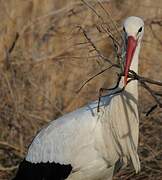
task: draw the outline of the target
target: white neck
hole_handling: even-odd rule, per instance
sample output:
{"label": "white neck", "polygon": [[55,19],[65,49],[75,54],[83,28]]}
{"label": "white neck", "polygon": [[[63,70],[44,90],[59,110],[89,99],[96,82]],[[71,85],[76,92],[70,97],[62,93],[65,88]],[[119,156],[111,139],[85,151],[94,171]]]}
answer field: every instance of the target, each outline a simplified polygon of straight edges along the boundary
{"label": "white neck", "polygon": [[[101,118],[103,122],[103,136],[105,140],[105,143],[108,148],[107,149],[107,155],[108,161],[115,161],[114,158],[118,159],[119,157],[118,155],[121,153],[123,157],[131,157],[134,166],[137,172],[139,169],[139,163],[138,156],[136,151],[138,144],[138,140],[139,122],[137,105],[138,95],[138,90],[137,81],[130,81],[132,82],[128,83],[125,89],[121,94],[116,96],[111,99],[111,106],[106,106],[107,110],[105,111],[104,118]],[[132,70],[136,72],[137,74],[138,70],[138,57],[140,48],[140,44],[138,44],[132,60],[132,64],[130,68]],[[120,82],[120,88],[124,86],[124,79],[123,76]],[[112,137],[114,138],[107,138],[109,137],[113,136]],[[119,154],[116,152],[121,152],[119,153]]]}
{"label": "white neck", "polygon": [[[104,114],[104,118],[101,118],[101,119],[103,123],[103,134],[105,145],[106,143],[107,151],[105,157],[107,158],[108,162],[114,162],[120,157],[126,157],[131,158],[133,165],[137,172],[140,168],[140,165],[137,152],[138,141],[139,121],[137,104],[138,96],[138,90],[137,81],[134,80],[127,84],[127,85],[125,89],[121,94],[116,96],[111,99],[111,104],[110,106],[106,106],[106,110]],[[140,43],[139,43],[135,51],[130,69],[138,73],[138,59],[140,47]],[[120,88],[124,86],[124,78],[123,76],[120,82]],[[127,161],[123,159],[124,163],[128,164],[127,163]],[[119,155],[121,152],[121,156]]]}
{"label": "white neck", "polygon": [[140,46],[140,42],[139,42],[136,48],[132,61],[130,68],[132,70],[137,73],[138,73],[138,69],[139,57]]}

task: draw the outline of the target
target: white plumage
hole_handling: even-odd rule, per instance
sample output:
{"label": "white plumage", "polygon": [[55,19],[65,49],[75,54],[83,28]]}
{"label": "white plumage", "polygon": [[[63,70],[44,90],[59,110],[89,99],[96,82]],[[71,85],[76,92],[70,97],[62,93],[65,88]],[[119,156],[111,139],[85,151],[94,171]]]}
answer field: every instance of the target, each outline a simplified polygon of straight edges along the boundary
{"label": "white plumage", "polygon": [[[102,98],[102,104],[100,109],[100,113],[97,113],[97,101],[90,104],[84,107],[66,115],[56,120],[51,122],[48,126],[42,129],[36,137],[30,147],[27,155],[26,160],[34,163],[43,162],[54,162],[62,164],[71,164],[74,172],[81,171],[79,173],[84,172],[80,175],[84,179],[86,178],[84,177],[91,178],[87,176],[92,170],[91,176],[97,174],[103,174],[104,171],[106,174],[108,169],[113,167],[119,158],[124,160],[128,159],[132,159],[135,168],[138,173],[140,167],[137,153],[138,133],[138,124],[139,124],[137,108],[134,99],[127,101],[128,93],[124,91],[124,93],[110,97]],[[101,167],[98,170],[97,166]],[[77,177],[78,180],[81,177]]]}
{"label": "white plumage", "polygon": [[[73,112],[67,114],[51,122],[38,133],[30,146],[25,160],[33,163],[48,162],[53,162],[61,164],[71,164],[72,170],[67,179],[70,180],[83,180],[112,179],[115,165],[119,159],[122,165],[127,165],[127,161],[131,161],[137,173],[140,169],[140,164],[137,152],[139,127],[139,120],[137,107],[138,95],[137,81],[133,81],[126,85],[125,91],[119,94],[109,96],[101,99],[101,105],[99,114],[97,111],[97,105],[98,101],[93,102]],[[123,24],[126,32],[125,36],[127,40],[130,36],[134,38],[137,43],[136,47],[133,52],[132,61],[128,68],[130,68],[136,72],[138,71],[138,56],[140,48],[140,44],[144,29],[143,21],[137,17],[128,17]],[[124,83],[126,79],[122,78],[119,88],[123,87]],[[138,30],[142,27],[142,30]],[[117,89],[113,91],[119,90]]]}

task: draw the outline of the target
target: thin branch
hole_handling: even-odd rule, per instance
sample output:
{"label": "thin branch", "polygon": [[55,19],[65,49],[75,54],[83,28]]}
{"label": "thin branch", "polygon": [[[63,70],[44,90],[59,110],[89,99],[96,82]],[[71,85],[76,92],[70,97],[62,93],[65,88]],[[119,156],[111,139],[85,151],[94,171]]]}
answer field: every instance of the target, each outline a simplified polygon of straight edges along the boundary
{"label": "thin branch", "polygon": [[162,82],[160,81],[155,80],[148,78],[138,75],[136,74],[138,73],[133,72],[135,71],[130,70],[129,71],[131,74],[129,74],[130,78],[131,76],[132,78],[131,73],[133,76],[134,79],[139,80],[143,82],[145,82],[156,85],[161,86],[162,86]]}
{"label": "thin branch", "polygon": [[154,99],[159,106],[162,107],[162,104],[155,94],[154,92],[145,82],[141,81],[140,80],[141,85],[147,90]]}
{"label": "thin branch", "polygon": [[101,2],[102,1],[98,0],[98,2],[100,6],[104,11],[108,17],[111,21],[111,22],[115,28],[118,34],[120,34],[121,39],[123,39],[123,37],[116,24],[114,20],[113,20],[111,15],[107,9],[105,9],[105,8]]}
{"label": "thin branch", "polygon": [[[99,112],[100,106],[100,102],[102,97],[105,97],[114,95],[120,93],[125,90],[125,85],[123,88],[117,89],[119,87],[120,79],[121,81],[122,74],[119,74],[118,77],[118,79],[115,86],[111,88],[107,89],[108,88],[100,88],[99,93],[99,97],[98,101],[97,112]],[[102,95],[104,91],[111,91],[113,92],[107,94],[106,95]],[[131,79],[128,81],[128,83],[133,80]],[[113,90],[115,90],[116,89],[118,90],[116,91],[112,91]]]}
{"label": "thin branch", "polygon": [[102,17],[102,15],[101,17],[99,13],[98,15],[98,12],[93,8],[94,7],[90,5],[87,1],[83,0],[81,0],[83,3],[95,13],[99,19],[101,19],[104,23],[104,21]]}
{"label": "thin branch", "polygon": [[162,88],[162,82],[157,81],[144,77],[138,75],[133,71],[131,70],[129,71],[130,73],[128,77],[130,77],[134,79],[134,80],[138,80],[142,86],[143,87],[146,89],[153,98],[155,100],[156,104],[154,105],[147,111],[146,116],[147,116],[152,112],[158,107],[162,108],[162,103],[159,98],[160,97],[162,97],[162,93],[160,92],[158,92],[154,90],[151,88],[150,87],[148,84],[153,84],[159,86],[161,86]]}
{"label": "thin branch", "polygon": [[82,30],[84,36],[93,48],[96,52],[99,57],[107,62],[112,65],[113,64],[110,59],[109,59],[102,54],[97,48],[91,39],[87,34],[85,30],[85,28],[84,30],[81,26],[77,26]]}
{"label": "thin branch", "polygon": [[12,42],[11,46],[8,51],[9,54],[11,54],[13,50],[14,49],[17,42],[19,38],[19,34],[20,33],[16,32],[16,35],[13,42]]}
{"label": "thin branch", "polygon": [[9,69],[10,67],[10,62],[9,57],[13,51],[19,38],[19,33],[17,32],[15,37],[10,47],[9,48],[6,52],[6,56],[5,61],[6,65],[6,69]]}
{"label": "thin branch", "polygon": [[[94,14],[100,19],[102,23],[101,26],[105,33],[109,35],[107,36],[112,39],[115,43],[119,45],[119,44],[115,37],[114,37],[110,28],[109,23],[105,22],[103,18],[93,7],[93,6],[90,5],[87,1],[83,0],[81,0],[87,7],[91,9]],[[123,38],[120,32],[119,32],[117,27],[115,23],[112,19],[110,15],[103,6],[101,2],[102,1],[97,1],[97,2],[99,5],[103,10],[104,11],[111,21],[111,22],[114,26],[117,31],[121,36],[121,39],[123,39]],[[103,26],[104,24],[106,27],[106,28]]]}
{"label": "thin branch", "polygon": [[79,93],[86,84],[93,79],[104,72],[112,68],[113,67],[117,67],[114,65],[112,65],[104,69],[98,73],[94,75],[84,82],[82,85],[76,92]]}
{"label": "thin branch", "polygon": [[104,97],[115,95],[120,93],[124,91],[126,86],[123,87],[116,91],[114,91],[106,95],[101,96]]}
{"label": "thin branch", "polygon": [[158,105],[156,104],[154,105],[147,111],[146,116],[147,116],[156,109]]}

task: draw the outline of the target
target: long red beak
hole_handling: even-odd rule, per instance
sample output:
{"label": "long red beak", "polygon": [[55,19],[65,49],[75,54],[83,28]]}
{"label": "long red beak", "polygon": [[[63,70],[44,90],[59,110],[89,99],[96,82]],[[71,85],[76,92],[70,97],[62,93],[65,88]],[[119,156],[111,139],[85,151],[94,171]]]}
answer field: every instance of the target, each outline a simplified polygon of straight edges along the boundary
{"label": "long red beak", "polygon": [[128,75],[130,66],[132,61],[133,56],[137,45],[137,40],[134,40],[136,39],[132,36],[128,36],[127,44],[126,57],[126,61],[124,71],[124,77],[125,75],[124,80],[124,87],[127,83]]}

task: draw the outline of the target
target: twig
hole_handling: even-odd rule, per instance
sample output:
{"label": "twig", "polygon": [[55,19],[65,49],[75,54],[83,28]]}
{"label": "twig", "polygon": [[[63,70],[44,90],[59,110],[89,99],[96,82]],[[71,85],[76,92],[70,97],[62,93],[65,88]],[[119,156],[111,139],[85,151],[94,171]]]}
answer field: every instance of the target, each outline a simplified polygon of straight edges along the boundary
{"label": "twig", "polygon": [[158,105],[156,104],[154,105],[147,111],[146,116],[147,116],[156,109]]}
{"label": "twig", "polygon": [[11,45],[11,46],[8,51],[9,54],[11,54],[17,42],[19,37],[19,33],[17,32],[16,31],[16,35],[14,40]]}
{"label": "twig", "polygon": [[87,34],[85,30],[85,29],[80,26],[77,26],[82,30],[83,34],[87,40],[96,52],[99,57],[107,62],[112,65],[113,64],[110,59],[109,59],[102,54],[97,48],[91,39]]}
{"label": "twig", "polygon": [[160,44],[161,46],[162,44],[162,42],[154,31],[153,28],[153,26],[151,25],[155,24],[159,24],[157,25],[162,26],[162,20],[152,20],[149,25],[149,26],[154,37]]}
{"label": "twig", "polygon": [[131,77],[137,80],[141,80],[140,81],[152,84],[160,86],[162,86],[162,82],[158,81],[148,78],[138,75],[138,74],[131,70],[128,71],[132,74],[129,74],[129,77]]}
{"label": "twig", "polygon": [[97,112],[99,112],[100,104],[101,99],[103,96],[102,95],[104,91],[108,91],[115,90],[119,85],[121,79],[121,75],[118,75],[118,79],[116,85],[114,87],[110,88],[100,88],[99,93],[98,103],[97,108]]}
{"label": "twig", "polygon": [[105,95],[102,95],[100,94],[98,102],[97,111],[98,113],[99,111],[101,98],[106,97],[108,97],[109,95],[109,97],[120,93],[124,91],[125,90],[125,86],[121,88],[116,91],[114,91]]}
{"label": "twig", "polygon": [[162,107],[162,104],[154,93],[154,91],[144,82],[140,81],[140,82],[142,85],[151,95],[159,106]]}
{"label": "twig", "polygon": [[11,45],[7,51],[6,52],[6,57],[5,61],[6,63],[6,69],[8,70],[10,68],[10,64],[9,57],[13,51],[17,42],[19,38],[19,33],[17,32],[15,37]]}
{"label": "twig", "polygon": [[101,19],[104,23],[103,17],[102,19],[102,15],[101,17],[99,13],[98,15],[98,13],[89,3],[84,0],[81,0],[83,3],[95,13],[99,19]]}
{"label": "twig", "polygon": [[155,105],[154,105],[147,111],[146,116],[147,116],[158,107],[162,108],[162,104],[159,98],[158,97],[158,96],[162,97],[162,93],[157,92],[148,86],[147,83],[149,84],[153,84],[158,86],[162,86],[162,82],[157,81],[144,77],[138,75],[133,71],[131,70],[128,72],[132,73],[127,77],[130,77],[134,79],[134,80],[138,80],[140,83],[149,93],[154,99],[156,103]]}
{"label": "twig", "polygon": [[94,75],[84,82],[80,88],[75,92],[78,93],[79,93],[86,84],[93,79],[107,70],[112,68],[113,67],[117,67],[114,65],[112,65],[104,69],[98,73]]}
{"label": "twig", "polygon": [[104,97],[115,95],[120,93],[124,91],[126,86],[123,87],[116,91],[110,93],[106,95],[101,96]]}
{"label": "twig", "polygon": [[[101,27],[103,30],[108,36],[112,41],[113,43],[113,45],[117,46],[117,47],[121,45],[119,43],[113,35],[113,34],[108,24],[108,23],[105,22],[103,18],[93,7],[93,6],[90,5],[87,1],[83,0],[81,0],[87,7],[91,9],[94,14],[95,12],[95,14],[101,21],[102,22]],[[106,12],[106,10],[103,6],[101,2],[102,1],[97,1],[97,2],[102,9],[106,14],[111,21],[111,22],[114,26],[117,32],[120,34],[122,40],[123,38],[120,32],[119,32],[117,27],[115,23],[112,19],[110,15],[110,12],[109,14],[107,10]],[[99,29],[98,27],[97,25],[97,29]],[[104,26],[105,24],[106,28]]]}
{"label": "twig", "polygon": [[119,31],[117,26],[114,20],[113,20],[111,15],[108,10],[105,9],[100,0],[98,0],[98,2],[100,6],[104,11],[108,17],[111,21],[111,22],[115,28],[117,32],[117,34],[118,32],[123,40],[123,37],[120,31]]}

